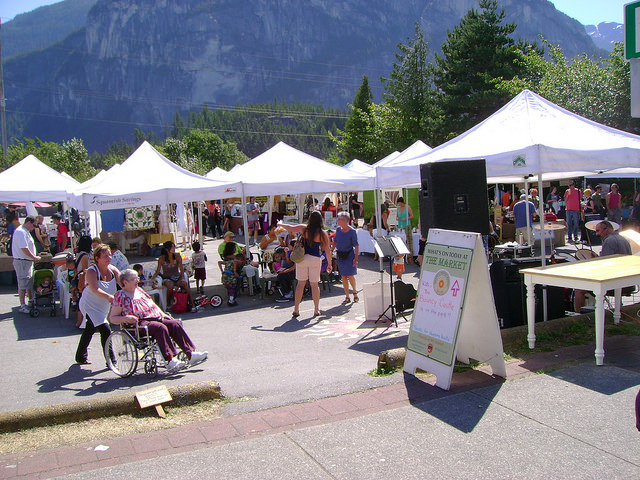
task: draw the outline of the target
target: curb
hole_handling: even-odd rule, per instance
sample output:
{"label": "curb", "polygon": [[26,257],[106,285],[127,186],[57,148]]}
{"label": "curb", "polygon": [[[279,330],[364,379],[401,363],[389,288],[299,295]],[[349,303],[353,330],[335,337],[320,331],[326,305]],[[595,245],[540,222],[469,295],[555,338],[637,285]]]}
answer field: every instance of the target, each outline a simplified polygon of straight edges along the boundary
{"label": "curb", "polygon": [[[83,420],[137,412],[141,410],[135,396],[135,392],[125,394],[115,395],[102,398],[26,409],[0,413],[0,433],[14,432],[34,427],[56,424],[69,423]],[[171,387],[168,389],[173,400],[166,405],[188,404],[207,400],[223,398],[218,382],[210,381]]]}

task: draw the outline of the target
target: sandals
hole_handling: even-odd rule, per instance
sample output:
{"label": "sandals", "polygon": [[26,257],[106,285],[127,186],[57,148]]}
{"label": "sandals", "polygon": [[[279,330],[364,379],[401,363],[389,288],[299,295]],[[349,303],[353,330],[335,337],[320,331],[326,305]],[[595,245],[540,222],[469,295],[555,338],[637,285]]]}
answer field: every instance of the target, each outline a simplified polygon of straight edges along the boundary
{"label": "sandals", "polygon": [[[350,298],[346,297],[348,298],[345,298],[341,304],[343,305],[347,305],[347,304],[351,303],[351,302]],[[355,302],[355,297],[354,300]]]}
{"label": "sandals", "polygon": [[298,312],[292,312],[292,317],[295,318],[299,317],[300,315],[300,313]]}
{"label": "sandals", "polygon": [[324,314],[325,313],[319,310],[315,312],[314,311],[314,316],[320,316]]}
{"label": "sandals", "polygon": [[355,303],[359,302],[359,298],[358,295],[355,294],[353,295],[354,299],[353,298],[354,303]]}

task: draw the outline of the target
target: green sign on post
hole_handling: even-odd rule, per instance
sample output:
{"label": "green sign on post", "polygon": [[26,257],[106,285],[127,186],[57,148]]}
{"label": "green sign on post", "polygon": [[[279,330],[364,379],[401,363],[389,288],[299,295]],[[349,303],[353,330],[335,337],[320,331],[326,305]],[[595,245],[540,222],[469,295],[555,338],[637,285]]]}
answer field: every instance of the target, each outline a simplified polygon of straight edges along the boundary
{"label": "green sign on post", "polygon": [[625,36],[625,55],[626,59],[640,58],[640,1],[636,1],[625,5],[624,10]]}

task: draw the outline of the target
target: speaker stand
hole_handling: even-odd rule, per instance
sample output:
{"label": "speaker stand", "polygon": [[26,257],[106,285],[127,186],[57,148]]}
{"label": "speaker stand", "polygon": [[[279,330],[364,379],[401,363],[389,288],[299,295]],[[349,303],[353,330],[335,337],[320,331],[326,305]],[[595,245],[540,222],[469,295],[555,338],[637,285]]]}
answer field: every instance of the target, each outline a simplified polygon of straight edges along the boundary
{"label": "speaker stand", "polygon": [[[391,292],[390,299],[390,303],[387,308],[383,311],[375,322],[377,324],[384,317],[394,323],[396,327],[398,327],[397,320],[398,315],[402,316],[406,323],[408,320],[402,312],[398,312],[395,306],[395,297],[393,283],[393,256],[387,256],[389,262],[390,288]],[[390,311],[390,318],[386,313]]]}

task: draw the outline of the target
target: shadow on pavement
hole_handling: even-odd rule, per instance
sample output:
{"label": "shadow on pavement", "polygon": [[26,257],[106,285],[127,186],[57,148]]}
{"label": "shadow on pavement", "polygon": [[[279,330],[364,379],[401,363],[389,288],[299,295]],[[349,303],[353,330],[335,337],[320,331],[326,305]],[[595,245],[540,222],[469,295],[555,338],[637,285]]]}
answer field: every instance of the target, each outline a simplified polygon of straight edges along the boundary
{"label": "shadow on pavement", "polygon": [[[457,388],[453,383],[450,391],[446,391],[422,381],[404,372],[405,385],[411,405],[438,419],[464,433],[471,433],[484,416],[493,399],[500,389],[503,382],[483,389],[483,397],[468,392],[456,393]],[[469,372],[465,375],[480,375],[487,378],[487,375],[480,372]],[[456,394],[455,401],[443,398]],[[487,382],[486,378],[480,380]]]}
{"label": "shadow on pavement", "polygon": [[24,313],[20,313],[16,306],[13,310],[13,319],[18,341],[46,338],[47,339],[71,336],[80,334],[82,332],[75,327],[75,312],[70,319],[65,319],[63,314],[59,311],[57,317],[50,317],[48,312],[44,312],[40,317],[34,318]]}
{"label": "shadow on pavement", "polygon": [[546,374],[552,377],[557,378],[605,395],[612,395],[636,386],[640,385],[640,373],[623,369],[621,367],[609,365],[597,366],[594,364],[585,364],[548,373]]}
{"label": "shadow on pavement", "polygon": [[[142,386],[157,382],[181,379],[189,371],[181,371],[180,373],[171,375],[165,374],[161,371],[157,377],[153,378],[146,376],[140,368],[131,377],[123,378],[117,376],[105,367],[101,370],[93,371],[81,365],[73,364],[64,372],[56,376],[41,380],[37,382],[39,393],[49,393],[63,390],[75,392],[76,396],[85,397],[100,393],[111,393],[118,390],[128,391],[133,387]],[[198,369],[192,371],[202,371]]]}
{"label": "shadow on pavement", "polygon": [[278,332],[291,333],[310,328],[318,324],[322,320],[323,316],[308,318],[292,318],[281,325],[273,328],[264,328],[262,325],[252,326],[251,330],[267,332]]}
{"label": "shadow on pavement", "polygon": [[392,324],[379,324],[376,326],[372,321],[366,321],[358,328],[368,328],[371,330],[349,347],[349,349],[377,356],[383,351],[396,348],[401,348],[406,347],[407,341],[407,336],[406,332],[400,332],[394,327],[392,330]]}

